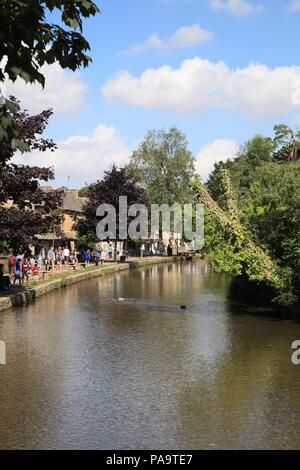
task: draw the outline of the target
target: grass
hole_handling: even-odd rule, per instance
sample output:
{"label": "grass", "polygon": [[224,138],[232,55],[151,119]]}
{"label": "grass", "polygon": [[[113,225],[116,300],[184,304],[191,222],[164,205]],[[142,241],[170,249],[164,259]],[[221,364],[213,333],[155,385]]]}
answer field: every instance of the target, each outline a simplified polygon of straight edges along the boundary
{"label": "grass", "polygon": [[86,268],[78,270],[60,271],[54,271],[54,274],[51,274],[47,279],[39,278],[38,282],[36,283],[31,280],[28,284],[24,284],[22,288],[17,285],[8,291],[0,291],[0,297],[7,297],[15,294],[20,292],[24,292],[24,290],[29,289],[55,281],[61,279],[63,285],[67,279],[73,276],[80,274],[94,271],[115,265],[115,263],[110,263],[107,265],[103,264],[98,266],[94,265],[87,266]]}

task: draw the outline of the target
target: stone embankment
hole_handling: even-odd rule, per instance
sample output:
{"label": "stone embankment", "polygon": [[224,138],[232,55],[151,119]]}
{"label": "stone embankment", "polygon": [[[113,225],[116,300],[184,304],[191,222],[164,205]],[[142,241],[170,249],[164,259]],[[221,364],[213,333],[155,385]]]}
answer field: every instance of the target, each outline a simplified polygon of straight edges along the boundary
{"label": "stone embankment", "polygon": [[175,256],[169,257],[157,257],[150,258],[132,258],[125,263],[114,263],[102,266],[96,269],[83,271],[78,273],[73,272],[66,276],[54,276],[54,279],[40,284],[30,288],[25,288],[22,290],[0,298],[0,312],[16,306],[23,306],[33,301],[37,298],[45,294],[54,290],[59,290],[73,284],[90,279],[111,274],[125,270],[137,268],[155,264],[164,263],[171,261],[178,260],[179,258]]}

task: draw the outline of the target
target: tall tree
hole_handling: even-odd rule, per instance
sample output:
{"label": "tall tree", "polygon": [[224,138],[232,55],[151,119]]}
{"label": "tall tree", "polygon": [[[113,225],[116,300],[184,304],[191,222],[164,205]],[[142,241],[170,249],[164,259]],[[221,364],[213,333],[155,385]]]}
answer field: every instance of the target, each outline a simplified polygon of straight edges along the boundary
{"label": "tall tree", "polygon": [[[126,168],[119,168],[113,164],[111,169],[105,171],[103,179],[89,186],[88,196],[88,200],[83,209],[83,218],[77,220],[76,227],[80,236],[84,236],[88,242],[95,242],[99,241],[97,237],[96,230],[97,224],[102,219],[96,216],[97,207],[103,204],[111,204],[116,210],[117,222],[116,226],[117,232],[115,241],[119,240],[119,196],[126,196],[128,206],[135,204],[141,204],[148,205],[147,195],[144,189],[137,184],[136,178],[129,173]],[[128,223],[133,219],[127,216]]]}
{"label": "tall tree", "polygon": [[[300,245],[300,213],[299,209],[300,191],[300,162],[293,159],[278,159],[278,148],[271,139],[260,136],[256,136],[245,145],[234,161],[219,163],[211,175],[207,184],[207,188],[212,199],[222,211],[228,212],[228,192],[224,191],[224,170],[229,175],[236,198],[236,211],[239,223],[239,232],[232,237],[232,231],[220,231],[215,220],[215,216],[207,217],[206,228],[205,247],[221,270],[236,276],[240,273],[246,273],[251,280],[270,282],[265,275],[261,262],[261,250],[270,258],[275,269],[269,270],[275,272],[280,282],[276,289],[280,292],[279,299],[282,303],[291,303],[300,297],[300,265],[299,261]],[[247,258],[245,250],[240,242],[241,236],[246,237],[259,248],[257,260],[254,254]],[[278,138],[281,142],[282,148],[286,145],[284,134],[291,135],[285,125],[276,126]],[[250,277],[249,267],[258,267]],[[272,285],[275,286],[274,278],[277,284],[277,277],[273,276]]]}
{"label": "tall tree", "polygon": [[[24,0],[0,0],[0,83],[7,77],[13,81],[19,77],[28,82],[39,82],[44,86],[45,78],[41,72],[41,67],[45,64],[50,64],[57,62],[64,68],[74,70],[81,66],[86,67],[91,59],[86,53],[90,48],[89,43],[82,34],[83,28],[83,19],[95,15],[99,10],[96,4],[91,0],[36,0],[32,1]],[[0,141],[10,142],[15,137],[13,145],[25,150],[17,138],[17,129],[7,116],[11,110],[11,105],[8,100],[3,100],[0,107]],[[52,14],[57,12],[60,14],[60,24],[52,23],[48,21]]]}
{"label": "tall tree", "polygon": [[[55,227],[59,226],[60,220],[59,208],[63,197],[63,191],[59,190],[44,191],[40,186],[40,180],[45,182],[54,179],[54,172],[52,168],[31,167],[27,165],[20,165],[10,162],[16,151],[7,143],[2,143],[1,148],[0,212],[0,239],[3,245],[16,251],[23,251],[28,250],[30,245],[38,243],[36,235],[54,231]],[[27,111],[22,111],[19,102],[11,97],[15,111],[13,116],[18,134],[29,149],[38,151],[55,150],[56,146],[53,140],[41,137],[52,113],[51,109],[30,117]],[[39,205],[39,210],[36,210],[35,205]]]}
{"label": "tall tree", "polygon": [[274,155],[276,159],[280,161],[285,163],[298,160],[300,159],[300,130],[293,130],[288,126],[284,124],[279,124],[274,127],[275,135],[274,139],[275,151]]}
{"label": "tall tree", "polygon": [[191,195],[190,182],[195,173],[194,164],[195,160],[191,152],[188,148],[187,140],[184,134],[175,127],[167,131],[163,130],[149,131],[146,137],[140,144],[137,150],[133,152],[128,168],[131,173],[135,175],[148,192],[150,202],[160,204],[183,203],[191,199]]}

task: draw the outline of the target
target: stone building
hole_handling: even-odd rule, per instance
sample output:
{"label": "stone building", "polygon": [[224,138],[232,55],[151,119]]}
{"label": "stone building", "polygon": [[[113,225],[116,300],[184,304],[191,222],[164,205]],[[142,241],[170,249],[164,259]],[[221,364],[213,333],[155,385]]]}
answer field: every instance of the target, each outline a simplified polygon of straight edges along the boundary
{"label": "stone building", "polygon": [[[59,246],[68,246],[72,251],[75,247],[76,237],[76,232],[74,229],[74,217],[82,217],[82,208],[87,199],[78,196],[78,190],[71,189],[71,190],[66,189],[64,198],[61,209],[63,218],[60,228],[61,235],[56,235],[55,230],[54,232],[36,236],[40,242],[35,251],[36,255],[42,248],[46,251],[52,246],[56,248]],[[38,211],[38,206],[36,208]]]}

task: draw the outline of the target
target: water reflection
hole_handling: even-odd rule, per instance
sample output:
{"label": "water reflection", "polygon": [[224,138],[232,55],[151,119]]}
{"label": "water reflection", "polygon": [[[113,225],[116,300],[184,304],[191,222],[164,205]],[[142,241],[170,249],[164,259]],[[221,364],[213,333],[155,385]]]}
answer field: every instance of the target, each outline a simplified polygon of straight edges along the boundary
{"label": "water reflection", "polygon": [[[298,396],[300,381],[300,369],[292,365],[290,359],[292,341],[300,338],[300,325],[292,321],[273,321],[265,316],[238,315],[237,305],[232,314],[232,303],[228,301],[229,281],[225,276],[214,274],[201,261],[152,266],[147,269],[121,273],[71,287],[61,294],[54,293],[43,297],[28,308],[5,313],[0,318],[0,337],[7,345],[7,365],[0,368],[0,448],[273,448],[294,448],[300,445],[300,402]],[[187,310],[179,309],[182,304],[186,304]]]}

